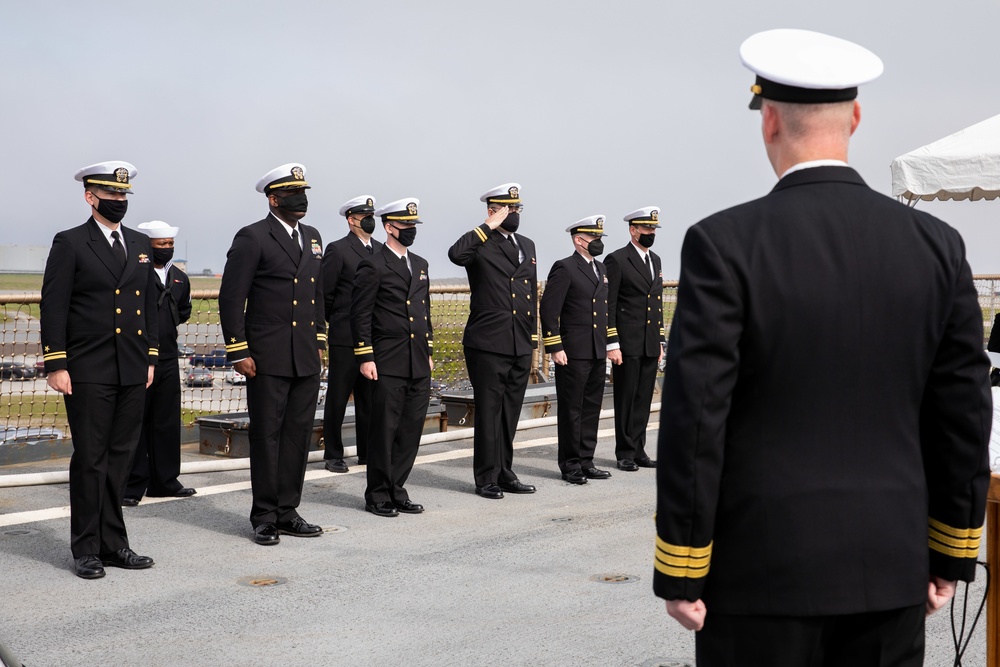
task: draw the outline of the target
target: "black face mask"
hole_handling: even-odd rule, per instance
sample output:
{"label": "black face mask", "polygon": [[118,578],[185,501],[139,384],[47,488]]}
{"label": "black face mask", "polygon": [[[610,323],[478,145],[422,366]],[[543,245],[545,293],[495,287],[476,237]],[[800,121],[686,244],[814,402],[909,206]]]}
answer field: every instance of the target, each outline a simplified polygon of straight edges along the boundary
{"label": "black face mask", "polygon": [[96,208],[97,213],[112,223],[119,223],[126,215],[128,204],[128,200],[112,200],[99,198],[98,206]]}
{"label": "black face mask", "polygon": [[153,247],[152,252],[154,265],[159,266],[165,266],[172,258],[174,254],[174,247],[166,248],[157,248]]}
{"label": "black face mask", "polygon": [[291,212],[297,212],[306,213],[308,206],[308,202],[307,195],[303,192],[278,198],[278,208]]}
{"label": "black face mask", "polygon": [[604,251],[604,246],[603,242],[599,239],[594,239],[588,243],[587,250],[591,257],[596,257],[601,255]]}
{"label": "black face mask", "polygon": [[500,228],[510,233],[516,232],[519,226],[519,212],[511,211],[501,224]]}
{"label": "black face mask", "polygon": [[649,248],[653,246],[655,238],[655,234],[651,233],[645,234],[640,234],[638,238],[638,244],[645,248]]}
{"label": "black face mask", "polygon": [[397,239],[402,246],[407,247],[412,245],[416,236],[416,227],[404,228],[396,227],[398,234]]}
{"label": "black face mask", "polygon": [[362,230],[367,234],[371,234],[374,232],[376,225],[375,221],[374,216],[369,214],[361,219],[359,225]]}

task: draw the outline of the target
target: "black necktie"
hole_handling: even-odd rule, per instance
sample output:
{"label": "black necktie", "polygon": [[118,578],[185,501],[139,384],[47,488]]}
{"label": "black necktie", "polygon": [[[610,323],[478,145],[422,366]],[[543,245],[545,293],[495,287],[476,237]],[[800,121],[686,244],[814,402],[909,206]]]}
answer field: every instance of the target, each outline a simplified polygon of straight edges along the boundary
{"label": "black necktie", "polygon": [[647,273],[652,279],[652,274],[649,253],[648,255],[648,251],[645,256],[645,264]]}
{"label": "black necktie", "polygon": [[118,261],[120,268],[124,268],[126,264],[126,254],[120,239],[118,231],[112,231],[111,236],[113,239],[112,249],[115,256]]}
{"label": "black necktie", "polygon": [[365,245],[368,254],[371,255],[373,254],[373,248],[371,245],[367,245],[366,247]]}
{"label": "black necktie", "polygon": [[408,264],[406,256],[405,255],[400,258],[401,259],[403,271],[408,280],[412,277]]}
{"label": "black necktie", "polygon": [[302,248],[299,239],[299,235],[297,229],[293,229],[291,236],[292,240],[296,247],[297,252],[296,255],[296,259],[301,259],[302,252]]}

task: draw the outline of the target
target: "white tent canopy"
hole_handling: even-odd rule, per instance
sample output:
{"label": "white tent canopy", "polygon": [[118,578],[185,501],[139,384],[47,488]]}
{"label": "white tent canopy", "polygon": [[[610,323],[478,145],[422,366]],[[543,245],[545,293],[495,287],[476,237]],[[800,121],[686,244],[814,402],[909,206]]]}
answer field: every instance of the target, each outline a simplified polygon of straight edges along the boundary
{"label": "white tent canopy", "polygon": [[891,164],[893,196],[911,201],[922,200],[993,200],[1000,197],[1000,114],[896,158]]}

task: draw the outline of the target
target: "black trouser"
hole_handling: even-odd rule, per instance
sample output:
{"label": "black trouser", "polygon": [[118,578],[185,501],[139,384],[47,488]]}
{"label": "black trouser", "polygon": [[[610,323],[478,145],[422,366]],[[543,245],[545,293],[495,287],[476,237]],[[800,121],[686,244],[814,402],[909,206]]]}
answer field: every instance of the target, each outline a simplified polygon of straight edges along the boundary
{"label": "black trouser", "polygon": [[365,498],[367,504],[386,502],[400,503],[408,499],[408,494],[403,487],[411,471],[417,452],[429,403],[430,377],[412,379],[381,374],[374,383],[373,400],[373,416],[369,444]]}
{"label": "black trouser", "polygon": [[770,667],[919,667],[923,666],[925,606],[921,605],[886,611],[834,616],[799,617],[722,615],[709,612],[703,629],[696,634],[696,660],[698,667],[744,667],[748,665],[766,665]]}
{"label": "black trouser", "polygon": [[329,349],[329,365],[324,412],[324,438],[325,446],[324,459],[344,459],[344,447],[342,435],[342,429],[349,397],[353,392],[357,455],[361,459],[367,458],[373,386],[371,382],[360,373],[353,348],[332,345]]}
{"label": "black trouser", "polygon": [[71,546],[74,558],[92,554],[107,554],[129,546],[121,504],[132,458],[136,449],[142,422],[142,411],[146,388],[144,384],[125,386],[74,382],[72,394],[64,396],[73,444],[70,466]]}
{"label": "black trouser", "polygon": [[655,382],[658,360],[654,357],[645,357],[623,356],[621,365],[612,365],[612,375],[614,398],[616,446],[615,451],[617,460],[649,458],[645,451],[646,433]]}
{"label": "black trouser", "polygon": [[254,527],[267,523],[287,523],[299,516],[296,510],[300,502],[307,460],[315,418],[319,381],[319,373],[310,376],[284,377],[258,374],[247,380],[247,395],[250,420],[249,435],[252,493],[253,499],[250,520]]}
{"label": "black trouser", "polygon": [[161,359],[155,368],[153,382],[146,392],[143,423],[124,496],[141,499],[147,492],[151,496],[171,496],[181,489],[182,485],[178,480],[181,462],[180,448],[181,426],[181,391],[178,359]]}
{"label": "black trouser", "polygon": [[605,383],[606,359],[569,359],[566,365],[555,365],[555,379],[557,395],[557,406],[558,464],[562,472],[593,467],[593,458],[597,443],[597,433]]}
{"label": "black trouser", "polygon": [[474,391],[475,422],[474,429],[474,470],[475,484],[480,487],[492,484],[513,482],[518,478],[512,470],[513,444],[530,370],[531,355],[507,356],[465,347],[465,356],[469,375]]}

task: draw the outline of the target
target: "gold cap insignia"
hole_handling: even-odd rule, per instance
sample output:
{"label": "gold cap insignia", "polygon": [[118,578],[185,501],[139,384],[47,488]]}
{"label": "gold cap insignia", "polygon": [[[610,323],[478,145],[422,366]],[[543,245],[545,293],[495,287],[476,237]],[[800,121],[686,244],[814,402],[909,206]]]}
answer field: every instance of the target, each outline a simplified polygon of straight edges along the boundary
{"label": "gold cap insignia", "polygon": [[516,187],[511,187],[508,192],[510,197],[513,198],[519,198],[519,189]]}
{"label": "gold cap insignia", "polygon": [[129,173],[128,169],[124,167],[120,167],[114,171],[117,182],[122,183],[128,183],[128,179]]}
{"label": "gold cap insignia", "polygon": [[604,218],[602,217],[598,217],[596,221],[596,225],[598,228],[603,230]]}
{"label": "gold cap insignia", "polygon": [[300,166],[296,166],[291,169],[291,175],[297,180],[303,180],[304,176],[303,170]]}
{"label": "gold cap insignia", "polygon": [[407,211],[409,215],[417,215],[417,207],[416,203],[412,202],[410,202],[407,206]]}
{"label": "gold cap insignia", "polygon": [[374,203],[373,199],[372,198],[368,198],[366,202],[366,205],[370,207],[372,207]]}
{"label": "gold cap insignia", "polygon": [[654,209],[654,210],[651,211],[650,216],[651,220],[654,221],[658,221],[658,211]]}

